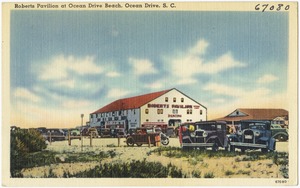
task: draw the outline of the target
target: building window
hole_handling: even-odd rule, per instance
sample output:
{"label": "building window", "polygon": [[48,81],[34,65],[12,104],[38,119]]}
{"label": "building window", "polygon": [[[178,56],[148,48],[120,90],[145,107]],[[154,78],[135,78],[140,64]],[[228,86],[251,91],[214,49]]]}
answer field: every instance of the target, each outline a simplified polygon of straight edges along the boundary
{"label": "building window", "polygon": [[161,121],[162,122],[164,122],[163,118]]}
{"label": "building window", "polygon": [[163,109],[157,109],[157,114],[163,114]]}
{"label": "building window", "polygon": [[201,109],[200,111],[200,115],[202,115],[203,111]]}
{"label": "building window", "polygon": [[149,114],[149,109],[145,109],[145,114]]}
{"label": "building window", "polygon": [[156,120],[159,122],[160,122],[160,120]]}
{"label": "building window", "polygon": [[176,97],[174,97],[173,100],[173,102],[176,102]]}
{"label": "building window", "polygon": [[146,119],[146,122],[149,122],[149,119]]}
{"label": "building window", "polygon": [[168,102],[168,97],[165,97],[165,102]]}
{"label": "building window", "polygon": [[181,98],[181,102],[184,102],[184,98]]}
{"label": "building window", "polygon": [[187,109],[187,114],[192,114],[192,109]]}

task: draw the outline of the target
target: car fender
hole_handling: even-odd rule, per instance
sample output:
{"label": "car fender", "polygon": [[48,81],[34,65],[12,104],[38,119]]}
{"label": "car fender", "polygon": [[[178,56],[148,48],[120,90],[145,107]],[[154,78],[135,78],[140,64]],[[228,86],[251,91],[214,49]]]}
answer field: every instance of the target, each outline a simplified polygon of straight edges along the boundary
{"label": "car fender", "polygon": [[276,138],[275,137],[282,134],[283,135],[288,136],[286,137],[290,136],[285,132],[278,132],[272,136],[272,138]]}
{"label": "car fender", "polygon": [[220,140],[218,136],[215,135],[210,137],[206,140],[207,143],[212,140],[217,140],[222,146],[222,142],[220,142]]}
{"label": "car fender", "polygon": [[239,141],[238,140],[238,139],[237,135],[233,134],[229,134],[231,135],[227,135],[228,141],[228,143],[233,142]]}
{"label": "car fender", "polygon": [[271,138],[269,142],[269,147],[268,145],[269,149],[269,150],[274,151],[272,150],[277,148],[274,148],[275,143],[276,145],[276,140],[273,138]]}
{"label": "car fender", "polygon": [[267,137],[262,137],[257,140],[260,140],[265,142],[269,142],[267,141],[271,138]]}

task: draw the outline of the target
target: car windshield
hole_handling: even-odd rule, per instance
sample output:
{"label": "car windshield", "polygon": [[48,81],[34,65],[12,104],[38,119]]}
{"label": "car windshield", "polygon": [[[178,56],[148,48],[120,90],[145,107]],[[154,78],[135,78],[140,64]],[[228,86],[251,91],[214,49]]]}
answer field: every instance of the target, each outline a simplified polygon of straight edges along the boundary
{"label": "car windshield", "polygon": [[279,125],[271,125],[272,128],[277,128],[277,129],[282,127]]}
{"label": "car windshield", "polygon": [[242,125],[242,129],[248,129],[246,128],[255,129],[262,130],[266,130],[268,129],[268,125],[266,123],[258,122],[252,122],[250,123],[243,123]]}
{"label": "car windshield", "polygon": [[212,130],[216,130],[216,125],[211,125],[207,124],[209,125],[205,124],[199,124],[201,125],[197,125],[197,129],[209,130],[207,131]]}

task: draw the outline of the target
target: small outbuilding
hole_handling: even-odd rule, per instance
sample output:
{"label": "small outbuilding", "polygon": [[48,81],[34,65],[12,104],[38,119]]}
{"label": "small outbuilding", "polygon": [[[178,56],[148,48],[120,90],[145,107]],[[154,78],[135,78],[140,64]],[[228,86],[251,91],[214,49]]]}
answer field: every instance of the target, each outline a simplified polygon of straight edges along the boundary
{"label": "small outbuilding", "polygon": [[265,108],[259,109],[261,108],[238,108],[231,113],[224,117],[215,119],[215,120],[222,121],[226,121],[228,125],[229,124],[233,125],[233,124],[237,125],[242,120],[265,120],[269,121],[273,124],[277,124],[283,127],[288,127],[288,111],[284,109],[279,109]]}

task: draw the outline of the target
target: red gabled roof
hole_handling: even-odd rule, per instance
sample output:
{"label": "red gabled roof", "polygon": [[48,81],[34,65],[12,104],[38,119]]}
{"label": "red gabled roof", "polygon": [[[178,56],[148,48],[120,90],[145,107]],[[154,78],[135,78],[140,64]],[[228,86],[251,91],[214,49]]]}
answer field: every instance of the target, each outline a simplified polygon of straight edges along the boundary
{"label": "red gabled roof", "polygon": [[151,101],[164,94],[168,92],[173,89],[169,89],[169,90],[160,91],[160,92],[151,93],[143,95],[127,98],[117,100],[103,107],[92,113],[92,114],[96,114],[100,113],[116,111],[123,110],[133,109],[138,108]]}
{"label": "red gabled roof", "polygon": [[288,111],[283,109],[265,109],[239,108],[238,111],[242,112],[247,115],[245,116],[229,116],[230,114],[222,118],[219,118],[215,120],[231,121],[250,120],[272,120],[276,118],[277,117],[288,117]]}

